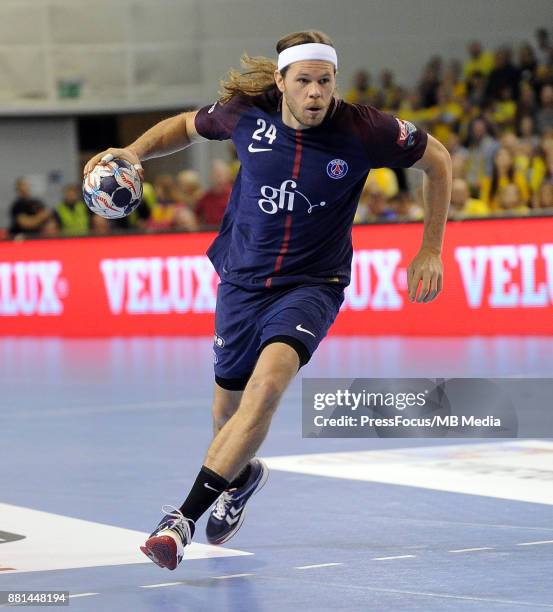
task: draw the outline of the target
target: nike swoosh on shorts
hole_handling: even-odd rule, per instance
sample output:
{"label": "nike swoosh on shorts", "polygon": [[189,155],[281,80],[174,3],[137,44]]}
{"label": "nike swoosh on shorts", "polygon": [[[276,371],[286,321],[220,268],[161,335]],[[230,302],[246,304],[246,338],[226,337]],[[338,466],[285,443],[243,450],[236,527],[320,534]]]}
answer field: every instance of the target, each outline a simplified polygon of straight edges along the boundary
{"label": "nike swoosh on shorts", "polygon": [[316,337],[314,333],[304,328],[303,328],[301,324],[299,324],[296,326],[296,330],[312,335],[314,337]]}

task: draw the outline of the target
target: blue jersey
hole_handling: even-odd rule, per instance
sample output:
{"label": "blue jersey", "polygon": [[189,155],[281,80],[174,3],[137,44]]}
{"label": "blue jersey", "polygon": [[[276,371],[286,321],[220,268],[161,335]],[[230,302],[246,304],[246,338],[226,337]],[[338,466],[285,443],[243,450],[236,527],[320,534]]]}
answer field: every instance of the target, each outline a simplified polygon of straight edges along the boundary
{"label": "blue jersey", "polygon": [[199,109],[195,122],[197,133],[208,139],[221,140],[232,139],[241,165],[219,233],[207,253],[222,280],[248,289],[318,283],[349,284],[352,255],[351,231],[358,202],[370,168],[381,167],[409,167],[422,157],[426,147],[427,134],[410,123],[381,112],[371,106],[353,105],[334,99],[325,118],[319,126],[298,130],[286,126],[281,119],[281,95],[276,88],[258,96],[236,96],[224,104],[219,103]]}

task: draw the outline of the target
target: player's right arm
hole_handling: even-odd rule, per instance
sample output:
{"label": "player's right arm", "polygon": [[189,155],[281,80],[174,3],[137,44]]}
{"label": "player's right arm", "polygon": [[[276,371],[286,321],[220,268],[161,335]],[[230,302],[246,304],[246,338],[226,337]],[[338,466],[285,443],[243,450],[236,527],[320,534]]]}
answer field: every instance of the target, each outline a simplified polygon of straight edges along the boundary
{"label": "player's right arm", "polygon": [[[97,154],[88,161],[84,168],[84,176],[90,173],[96,165],[106,163],[114,158],[123,159],[136,166],[143,179],[142,161],[170,154],[183,149],[194,143],[207,140],[198,134],[195,125],[197,111],[183,113],[159,122],[143,134],[135,141],[124,148],[110,148]],[[111,156],[107,160],[103,160],[107,156]]]}

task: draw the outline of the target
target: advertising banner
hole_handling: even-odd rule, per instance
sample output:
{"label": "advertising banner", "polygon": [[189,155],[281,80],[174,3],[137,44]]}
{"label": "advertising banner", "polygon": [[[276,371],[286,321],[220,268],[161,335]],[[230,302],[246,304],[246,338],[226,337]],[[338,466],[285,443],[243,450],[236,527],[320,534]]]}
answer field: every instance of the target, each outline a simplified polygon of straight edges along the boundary
{"label": "advertising banner", "polygon": [[[212,335],[218,278],[205,253],[215,233],[159,234],[0,243],[0,334],[4,336],[51,336],[88,337],[162,335]],[[352,264],[352,278],[343,307],[330,334],[349,335],[548,335],[553,333],[553,218],[529,218],[448,223],[443,253],[444,277],[443,293],[430,304],[409,303],[407,296],[406,269],[419,248],[422,236],[422,224],[401,224],[358,226],[353,229],[354,256]]]}

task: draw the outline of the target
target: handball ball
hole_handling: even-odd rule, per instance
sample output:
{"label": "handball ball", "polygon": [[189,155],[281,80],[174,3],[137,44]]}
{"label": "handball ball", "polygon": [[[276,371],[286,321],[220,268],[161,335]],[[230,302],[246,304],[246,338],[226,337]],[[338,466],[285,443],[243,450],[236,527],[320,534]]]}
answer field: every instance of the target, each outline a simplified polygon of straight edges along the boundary
{"label": "handball ball", "polygon": [[97,165],[83,181],[83,194],[85,203],[91,211],[107,219],[123,218],[133,212],[140,204],[142,200],[142,182],[137,170],[127,161],[120,159],[114,159],[105,165]]}

